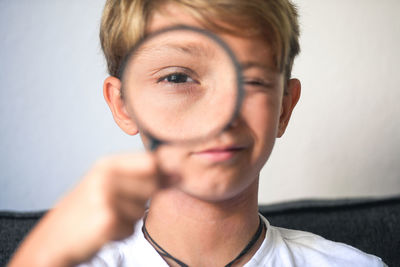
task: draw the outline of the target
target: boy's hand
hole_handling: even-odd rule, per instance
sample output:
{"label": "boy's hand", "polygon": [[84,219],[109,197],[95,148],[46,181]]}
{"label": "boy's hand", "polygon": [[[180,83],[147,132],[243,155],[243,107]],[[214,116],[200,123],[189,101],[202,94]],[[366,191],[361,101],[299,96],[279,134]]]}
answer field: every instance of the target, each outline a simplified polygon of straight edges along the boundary
{"label": "boy's hand", "polygon": [[143,217],[147,202],[158,187],[158,176],[157,167],[153,155],[147,154],[135,155],[127,154],[108,157],[98,161],[75,189],[57,204],[53,210],[49,211],[28,236],[19,249],[10,263],[10,266],[72,266],[90,259],[104,244],[110,241],[122,239],[132,234],[135,222]]}

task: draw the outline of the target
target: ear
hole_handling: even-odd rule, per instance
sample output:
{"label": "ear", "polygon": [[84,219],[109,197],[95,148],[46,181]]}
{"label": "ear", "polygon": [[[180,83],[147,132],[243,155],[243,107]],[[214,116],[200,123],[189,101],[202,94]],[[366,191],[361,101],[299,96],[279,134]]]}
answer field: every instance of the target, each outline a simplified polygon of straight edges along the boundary
{"label": "ear", "polygon": [[282,100],[281,111],[279,122],[279,125],[277,137],[282,137],[285,131],[291,116],[292,112],[298,101],[300,97],[301,91],[301,84],[299,80],[297,79],[290,79],[288,82],[287,87],[287,91],[284,95]]}
{"label": "ear", "polygon": [[130,135],[134,135],[138,133],[138,129],[136,124],[129,113],[127,109],[126,104],[121,94],[122,87],[121,82],[117,77],[110,76],[105,79],[103,86],[103,94],[106,101],[112,113],[113,117],[115,121],[122,130],[126,133]]}

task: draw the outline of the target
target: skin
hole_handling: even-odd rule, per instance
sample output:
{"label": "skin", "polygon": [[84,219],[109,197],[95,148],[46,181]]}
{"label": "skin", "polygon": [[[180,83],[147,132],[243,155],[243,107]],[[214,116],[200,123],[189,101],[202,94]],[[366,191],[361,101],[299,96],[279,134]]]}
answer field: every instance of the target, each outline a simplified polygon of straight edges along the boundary
{"label": "skin", "polygon": [[[300,96],[300,83],[296,78],[287,82],[287,94],[283,94],[284,74],[273,71],[273,61],[269,46],[261,39],[252,39],[224,34],[219,35],[230,46],[243,66],[250,62],[252,66],[244,69],[246,96],[240,114],[231,127],[220,135],[204,143],[171,151],[161,149],[156,153],[114,155],[99,160],[87,174],[79,185],[56,205],[40,222],[28,236],[11,261],[9,266],[71,266],[89,259],[107,242],[124,238],[132,234],[134,223],[143,217],[147,200],[152,199],[147,215],[146,226],[150,234],[165,250],[190,266],[223,266],[235,258],[249,241],[258,227],[257,201],[259,172],[271,153],[276,138],[283,136],[293,109]],[[104,83],[103,94],[116,122],[123,131],[130,135],[139,134],[139,129],[135,122],[128,90],[124,93],[126,97],[121,99],[121,81],[114,77],[108,77]],[[154,13],[148,24],[148,32],[176,24],[183,24],[202,27],[199,23],[177,6],[168,3],[161,13]],[[241,145],[242,149],[234,153],[230,160],[216,163],[198,152],[208,148],[227,144]],[[178,151],[179,160],[184,160],[185,164],[202,171],[167,179],[164,174],[175,168],[167,166],[168,158]],[[261,244],[265,235],[264,231],[262,237],[251,250],[234,266],[242,266],[252,257]],[[164,186],[160,188],[160,180],[163,180]],[[171,266],[175,266],[173,262],[167,261]]]}

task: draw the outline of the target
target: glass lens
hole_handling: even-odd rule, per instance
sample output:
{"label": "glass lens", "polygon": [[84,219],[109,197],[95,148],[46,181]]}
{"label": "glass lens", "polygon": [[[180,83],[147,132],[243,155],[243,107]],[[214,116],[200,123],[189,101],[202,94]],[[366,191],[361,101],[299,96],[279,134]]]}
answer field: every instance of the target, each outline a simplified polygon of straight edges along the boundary
{"label": "glass lens", "polygon": [[219,133],[229,124],[238,108],[240,97],[239,69],[232,54],[222,42],[216,36],[202,30],[185,27],[179,27],[163,31],[152,35],[140,43],[131,53],[125,65],[122,77],[122,84],[125,96],[131,107],[140,131],[158,140],[166,142],[176,142],[189,141],[206,138]]}

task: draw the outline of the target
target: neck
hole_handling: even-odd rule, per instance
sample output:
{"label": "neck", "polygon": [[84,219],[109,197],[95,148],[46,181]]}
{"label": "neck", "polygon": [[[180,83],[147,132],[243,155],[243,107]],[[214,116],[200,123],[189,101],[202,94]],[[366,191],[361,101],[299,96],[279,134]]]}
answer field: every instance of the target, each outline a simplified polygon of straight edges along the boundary
{"label": "neck", "polygon": [[[259,224],[257,199],[258,179],[241,194],[232,199],[216,202],[205,201],[191,196],[173,188],[161,191],[152,199],[146,222],[146,228],[154,240],[170,254],[190,266],[224,266],[238,255],[252,238],[257,229]],[[237,262],[241,263],[248,261],[262,243],[261,237],[251,250]]]}

